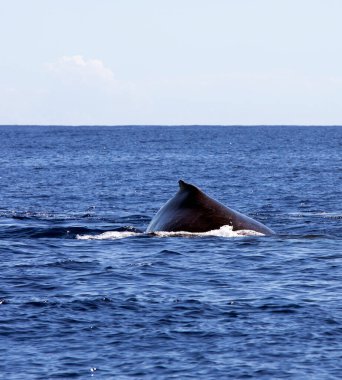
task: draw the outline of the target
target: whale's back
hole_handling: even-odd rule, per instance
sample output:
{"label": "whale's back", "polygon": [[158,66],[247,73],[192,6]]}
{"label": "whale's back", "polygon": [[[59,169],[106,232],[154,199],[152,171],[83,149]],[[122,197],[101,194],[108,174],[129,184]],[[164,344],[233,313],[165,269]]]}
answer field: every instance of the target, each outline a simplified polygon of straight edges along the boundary
{"label": "whale's back", "polygon": [[218,229],[225,225],[233,226],[233,230],[252,230],[266,234],[274,233],[267,227],[251,218],[229,208],[207,195],[195,186],[179,180],[179,191],[168,201],[162,206],[148,226],[146,232],[169,231],[205,232]]}

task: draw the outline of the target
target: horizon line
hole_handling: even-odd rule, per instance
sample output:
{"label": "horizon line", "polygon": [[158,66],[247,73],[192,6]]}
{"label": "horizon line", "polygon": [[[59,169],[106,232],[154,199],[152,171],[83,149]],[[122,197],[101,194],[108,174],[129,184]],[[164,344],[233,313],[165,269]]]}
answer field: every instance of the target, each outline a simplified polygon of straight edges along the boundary
{"label": "horizon line", "polygon": [[154,124],[0,124],[0,127],[158,127],[156,126],[165,127],[341,127],[342,124],[158,124],[152,123]]}

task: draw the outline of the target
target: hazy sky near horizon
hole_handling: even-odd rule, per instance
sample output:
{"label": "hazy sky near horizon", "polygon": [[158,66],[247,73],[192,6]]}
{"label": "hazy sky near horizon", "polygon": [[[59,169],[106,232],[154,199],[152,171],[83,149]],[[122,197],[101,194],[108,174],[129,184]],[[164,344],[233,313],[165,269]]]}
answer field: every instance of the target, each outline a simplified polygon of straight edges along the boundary
{"label": "hazy sky near horizon", "polygon": [[93,124],[268,124],[342,124],[342,0],[102,0],[0,0],[0,124]]}

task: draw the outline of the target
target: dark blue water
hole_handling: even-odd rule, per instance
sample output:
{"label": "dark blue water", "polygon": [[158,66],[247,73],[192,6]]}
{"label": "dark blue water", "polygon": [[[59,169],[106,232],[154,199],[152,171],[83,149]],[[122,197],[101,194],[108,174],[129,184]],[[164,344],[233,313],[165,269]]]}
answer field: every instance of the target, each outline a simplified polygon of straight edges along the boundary
{"label": "dark blue water", "polygon": [[[342,208],[342,127],[0,127],[0,377],[6,379],[90,378],[115,379],[340,379],[342,371]],[[223,203],[257,219],[278,232],[275,237],[149,236],[141,233],[160,206],[177,192],[179,178],[195,184]]]}

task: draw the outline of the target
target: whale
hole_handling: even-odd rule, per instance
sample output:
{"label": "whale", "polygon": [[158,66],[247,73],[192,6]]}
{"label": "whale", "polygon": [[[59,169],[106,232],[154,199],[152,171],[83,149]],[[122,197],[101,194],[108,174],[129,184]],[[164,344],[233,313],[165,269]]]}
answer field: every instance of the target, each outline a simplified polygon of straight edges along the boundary
{"label": "whale", "polygon": [[242,230],[251,230],[266,235],[273,235],[275,232],[263,224],[247,216],[224,205],[207,195],[196,186],[179,179],[179,189],[177,193],[163,205],[152,219],[147,228],[145,233],[152,233],[164,231],[167,232],[188,232],[197,233],[206,232],[219,229],[223,226],[231,226],[233,231]]}

